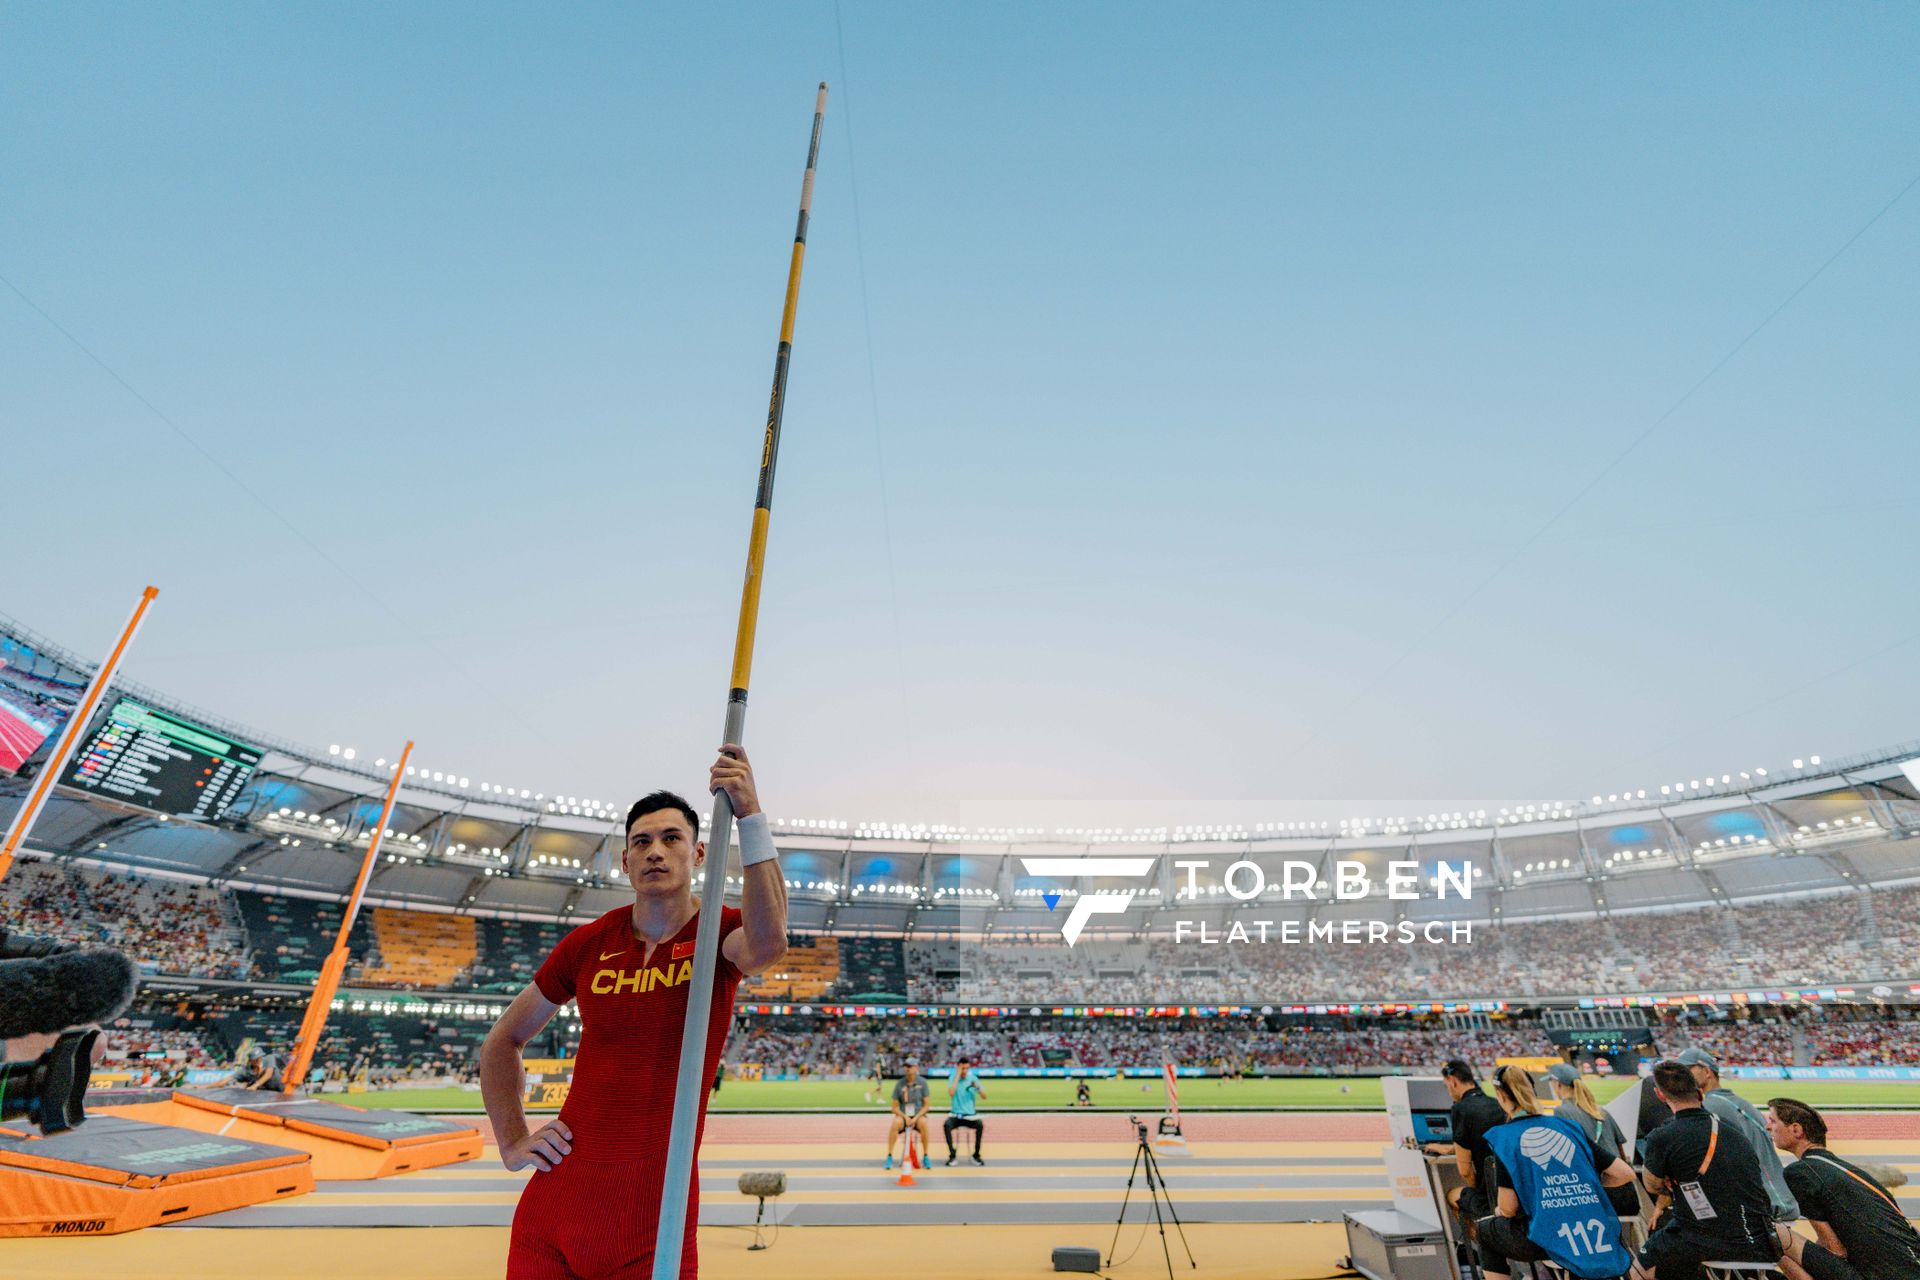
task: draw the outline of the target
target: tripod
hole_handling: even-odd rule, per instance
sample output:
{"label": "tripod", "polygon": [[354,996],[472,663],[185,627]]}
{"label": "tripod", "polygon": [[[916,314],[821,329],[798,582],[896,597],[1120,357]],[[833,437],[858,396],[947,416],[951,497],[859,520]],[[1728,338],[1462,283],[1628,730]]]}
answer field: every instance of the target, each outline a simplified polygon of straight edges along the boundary
{"label": "tripod", "polygon": [[1135,1181],[1144,1167],[1146,1190],[1152,1205],[1170,1280],[1174,1275],[1161,1206],[1165,1200],[1165,1216],[1171,1218],[1180,1237],[1191,1267],[1198,1268],[1194,1259],[1148,1138],[1146,1125],[1135,1120],[1137,1135],[1136,1152],[1106,1263],[1107,1268],[1112,1269],[1119,1236]]}

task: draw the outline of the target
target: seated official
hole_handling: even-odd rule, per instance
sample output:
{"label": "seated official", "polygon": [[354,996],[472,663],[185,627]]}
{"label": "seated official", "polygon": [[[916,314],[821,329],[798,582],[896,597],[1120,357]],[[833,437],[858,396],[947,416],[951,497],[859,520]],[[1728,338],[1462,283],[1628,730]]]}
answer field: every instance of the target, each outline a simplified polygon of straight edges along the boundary
{"label": "seated official", "polygon": [[926,1081],[920,1077],[917,1058],[909,1057],[904,1061],[904,1077],[894,1086],[887,1144],[887,1153],[883,1168],[892,1170],[894,1149],[903,1133],[910,1133],[907,1151],[902,1156],[903,1167],[911,1164],[914,1136],[919,1140],[918,1150],[924,1167],[930,1158],[930,1127],[927,1120],[930,1092]]}
{"label": "seated official", "polygon": [[1552,1261],[1582,1280],[1612,1280],[1629,1272],[1633,1259],[1621,1241],[1618,1219],[1607,1197],[1607,1188],[1631,1185],[1633,1170],[1617,1153],[1603,1152],[1590,1130],[1544,1112],[1527,1069],[1516,1065],[1496,1068],[1493,1079],[1505,1122],[1487,1131],[1490,1164],[1484,1190],[1494,1207],[1475,1224],[1481,1269],[1490,1280],[1507,1280],[1514,1262]]}
{"label": "seated official", "polygon": [[1756,1107],[1721,1083],[1717,1061],[1703,1049],[1690,1048],[1677,1055],[1676,1060],[1688,1066],[1701,1090],[1704,1108],[1724,1124],[1738,1129],[1754,1149],[1768,1193],[1773,1217],[1776,1222],[1791,1222],[1802,1216],[1788,1185],[1781,1160],[1772,1142],[1767,1122]]}
{"label": "seated official", "polygon": [[[1603,1168],[1615,1158],[1630,1161],[1623,1133],[1617,1121],[1601,1107],[1579,1070],[1571,1064],[1559,1063],[1550,1068],[1548,1073],[1557,1102],[1552,1114],[1572,1124],[1591,1140],[1601,1157],[1595,1164]],[[1607,1187],[1607,1195],[1616,1217],[1638,1217],[1642,1211],[1638,1197],[1630,1181]]]}
{"label": "seated official", "polygon": [[954,1139],[955,1129],[966,1128],[973,1132],[972,1162],[976,1165],[985,1164],[981,1154],[984,1126],[978,1115],[978,1099],[986,1096],[979,1077],[972,1069],[971,1059],[964,1057],[958,1060],[954,1075],[949,1079],[950,1112],[943,1125],[943,1131],[948,1149],[947,1166],[954,1165],[958,1154]]}
{"label": "seated official", "polygon": [[1807,1104],[1784,1097],[1769,1101],[1767,1122],[1773,1146],[1797,1158],[1784,1168],[1788,1187],[1818,1236],[1813,1242],[1783,1226],[1779,1232],[1787,1254],[1780,1264],[1791,1280],[1920,1280],[1920,1237],[1889,1191],[1865,1171],[1826,1150],[1827,1127],[1822,1116]]}
{"label": "seated official", "polygon": [[1670,1202],[1640,1251],[1638,1275],[1664,1280],[1700,1280],[1702,1261],[1777,1261],[1782,1250],[1772,1222],[1772,1208],[1756,1154],[1742,1132],[1706,1111],[1699,1085],[1688,1065],[1664,1060],[1653,1069],[1653,1085],[1674,1115],[1648,1138],[1644,1150],[1644,1180],[1650,1193]]}
{"label": "seated official", "polygon": [[1453,1143],[1427,1145],[1424,1150],[1433,1155],[1453,1155],[1464,1185],[1449,1190],[1448,1203],[1470,1228],[1472,1223],[1493,1211],[1493,1204],[1479,1186],[1489,1150],[1484,1136],[1490,1129],[1505,1122],[1507,1118],[1499,1103],[1482,1091],[1472,1066],[1461,1059],[1450,1060],[1442,1069],[1442,1081],[1453,1101],[1449,1116]]}

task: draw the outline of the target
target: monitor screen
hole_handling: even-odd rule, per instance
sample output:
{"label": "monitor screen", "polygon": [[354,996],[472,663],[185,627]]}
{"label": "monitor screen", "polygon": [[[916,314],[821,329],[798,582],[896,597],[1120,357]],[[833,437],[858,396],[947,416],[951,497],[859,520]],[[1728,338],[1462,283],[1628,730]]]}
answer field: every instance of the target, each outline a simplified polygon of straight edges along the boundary
{"label": "monitor screen", "polygon": [[0,638],[0,774],[16,774],[50,736],[59,731],[71,714],[85,685],[82,678],[12,637]]}
{"label": "monitor screen", "polygon": [[243,789],[262,759],[262,751],[174,715],[122,697],[79,748],[62,783],[68,787],[185,819],[207,821],[219,817]]}

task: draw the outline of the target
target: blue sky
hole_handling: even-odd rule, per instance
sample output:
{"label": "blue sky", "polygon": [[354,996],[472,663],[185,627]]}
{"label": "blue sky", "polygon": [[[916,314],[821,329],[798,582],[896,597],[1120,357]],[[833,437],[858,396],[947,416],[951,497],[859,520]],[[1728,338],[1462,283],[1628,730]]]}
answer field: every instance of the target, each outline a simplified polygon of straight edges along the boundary
{"label": "blue sky", "polygon": [[164,592],[126,670],[189,701],[294,739],[388,755],[412,735],[423,763],[495,782],[615,800],[658,784],[694,787],[719,729],[757,448],[814,82],[833,82],[792,377],[749,736],[773,811],[789,815],[1063,826],[1375,817],[1558,799],[1920,738],[1920,599],[1910,585],[1920,447],[1920,187],[1887,207],[1920,173],[1920,13],[1887,7],[845,6],[810,4],[720,8],[13,6],[0,12],[0,359],[11,554],[0,562],[0,611],[84,653],[99,654],[146,581]]}

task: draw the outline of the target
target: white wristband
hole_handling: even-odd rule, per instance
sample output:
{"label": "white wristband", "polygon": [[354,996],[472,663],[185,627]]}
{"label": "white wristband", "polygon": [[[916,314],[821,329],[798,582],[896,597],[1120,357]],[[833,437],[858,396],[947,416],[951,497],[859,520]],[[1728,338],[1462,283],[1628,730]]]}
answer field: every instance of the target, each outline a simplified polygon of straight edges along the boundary
{"label": "white wristband", "polygon": [[748,867],[777,858],[777,851],[770,832],[769,820],[763,811],[739,820],[737,824],[739,836],[739,849],[742,866]]}

